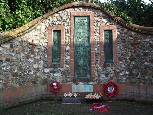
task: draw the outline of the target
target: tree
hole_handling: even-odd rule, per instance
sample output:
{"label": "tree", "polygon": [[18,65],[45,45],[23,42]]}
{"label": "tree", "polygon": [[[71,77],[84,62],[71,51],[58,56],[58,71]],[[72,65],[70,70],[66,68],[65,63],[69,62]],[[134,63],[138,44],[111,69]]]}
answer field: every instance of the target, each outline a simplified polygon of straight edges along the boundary
{"label": "tree", "polygon": [[0,31],[4,31],[7,30],[12,29],[11,24],[13,20],[12,21],[13,17],[11,13],[10,12],[10,11],[7,0],[0,0]]}
{"label": "tree", "polygon": [[127,21],[130,16],[130,20],[129,21],[136,24],[146,26],[153,26],[153,21],[150,19],[153,19],[153,13],[150,12],[153,12],[153,0],[151,4],[147,4],[142,0],[111,0],[111,4],[112,4],[116,5],[113,7],[116,7],[117,12],[114,13],[120,16],[124,19],[126,20],[127,17]]}
{"label": "tree", "polygon": [[151,1],[151,4],[147,4],[145,3],[141,0],[107,0],[107,2],[103,3],[99,2],[99,0],[0,0],[0,32],[9,30],[14,29],[23,25],[40,16],[44,14],[53,9],[70,2],[77,1],[92,2],[96,4],[98,4],[103,7],[107,10],[109,10],[115,14],[116,15],[122,17],[125,21],[134,23],[140,25],[149,26],[153,26],[153,4],[153,0],[149,0]]}

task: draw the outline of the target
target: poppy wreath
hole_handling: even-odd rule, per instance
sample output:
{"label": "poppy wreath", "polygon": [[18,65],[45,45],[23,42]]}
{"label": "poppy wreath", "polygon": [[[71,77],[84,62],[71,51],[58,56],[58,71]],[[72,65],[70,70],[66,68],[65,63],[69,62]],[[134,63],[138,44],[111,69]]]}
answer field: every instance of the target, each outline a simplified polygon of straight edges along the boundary
{"label": "poppy wreath", "polygon": [[105,112],[111,109],[110,108],[108,105],[104,105],[101,103],[93,103],[90,108],[91,109],[96,112]]}
{"label": "poppy wreath", "polygon": [[104,94],[108,97],[113,97],[117,95],[119,90],[118,85],[114,82],[111,81],[109,82],[108,83],[104,85]]}
{"label": "poppy wreath", "polygon": [[53,93],[57,93],[60,89],[61,85],[60,87],[60,82],[54,81],[53,82],[49,84],[50,88],[50,89]]}

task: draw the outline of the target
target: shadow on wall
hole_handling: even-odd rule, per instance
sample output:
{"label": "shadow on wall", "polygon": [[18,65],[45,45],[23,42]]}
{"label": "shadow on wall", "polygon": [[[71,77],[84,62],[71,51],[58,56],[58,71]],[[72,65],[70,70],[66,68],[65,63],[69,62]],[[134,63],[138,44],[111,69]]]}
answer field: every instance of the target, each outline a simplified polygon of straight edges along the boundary
{"label": "shadow on wall", "polygon": [[33,101],[39,99],[46,96],[43,95],[47,93],[45,92],[49,92],[47,90],[47,85],[43,85],[37,84],[39,85],[22,86],[17,87],[13,88],[4,89],[0,89],[0,111],[4,108],[10,107],[16,105],[24,103],[29,103],[27,102]]}
{"label": "shadow on wall", "polygon": [[11,40],[9,42],[1,44],[0,49],[0,88],[15,87],[19,86],[23,86],[33,84],[37,84],[52,80],[58,80],[56,79],[63,81],[65,80],[65,77],[61,78],[62,75],[61,75],[63,72],[63,76],[67,76],[67,74],[68,70],[55,67],[52,67],[52,69],[49,69],[47,63],[47,46],[41,45],[41,43],[36,44],[35,41],[32,40],[32,42],[24,41],[24,40],[20,38],[15,38],[17,39]]}

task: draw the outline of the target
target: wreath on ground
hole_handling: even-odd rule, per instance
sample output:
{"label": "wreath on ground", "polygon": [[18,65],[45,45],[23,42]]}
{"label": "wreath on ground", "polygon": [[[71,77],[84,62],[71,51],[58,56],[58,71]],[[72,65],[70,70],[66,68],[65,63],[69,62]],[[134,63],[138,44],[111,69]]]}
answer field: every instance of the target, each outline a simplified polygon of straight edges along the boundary
{"label": "wreath on ground", "polygon": [[119,90],[118,85],[114,82],[111,81],[109,82],[108,83],[104,85],[104,94],[108,97],[113,97],[117,95]]}
{"label": "wreath on ground", "polygon": [[50,89],[53,93],[57,93],[60,89],[61,85],[60,87],[60,82],[54,81],[49,84],[50,88]]}
{"label": "wreath on ground", "polygon": [[90,108],[90,110],[92,110],[96,112],[106,112],[110,110],[110,107],[108,105],[104,105],[101,103],[93,103]]}

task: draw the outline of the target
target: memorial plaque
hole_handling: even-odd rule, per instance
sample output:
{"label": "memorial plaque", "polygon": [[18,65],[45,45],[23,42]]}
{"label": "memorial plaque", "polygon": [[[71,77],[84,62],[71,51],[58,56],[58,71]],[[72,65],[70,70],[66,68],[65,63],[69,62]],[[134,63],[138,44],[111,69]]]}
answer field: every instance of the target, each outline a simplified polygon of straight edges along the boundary
{"label": "memorial plaque", "polygon": [[90,51],[91,53],[90,44],[90,17],[88,16],[78,16],[74,17],[74,60],[75,60],[74,62],[75,78],[88,78],[92,77],[90,75],[90,66],[91,58],[90,58],[91,56]]}
{"label": "memorial plaque", "polygon": [[72,92],[93,92],[93,85],[91,84],[77,84],[79,85],[73,84],[72,87]]}

